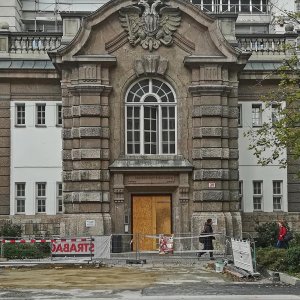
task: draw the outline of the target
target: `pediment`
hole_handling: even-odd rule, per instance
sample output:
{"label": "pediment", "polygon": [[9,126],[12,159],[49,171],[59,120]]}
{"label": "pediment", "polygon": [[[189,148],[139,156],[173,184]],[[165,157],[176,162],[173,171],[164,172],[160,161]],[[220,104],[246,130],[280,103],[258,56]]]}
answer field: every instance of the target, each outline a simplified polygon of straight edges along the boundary
{"label": "pediment", "polygon": [[[83,20],[81,27],[75,38],[66,46],[50,53],[50,55],[54,63],[58,64],[69,61],[75,61],[78,56],[119,56],[118,51],[124,47],[129,51],[138,51],[144,54],[156,54],[160,51],[166,51],[175,47],[181,48],[185,56],[200,57],[216,57],[228,62],[236,62],[239,54],[225,39],[219,28],[217,20],[203,13],[199,8],[187,1],[179,0],[158,0],[154,1],[142,0],[115,0],[109,2]],[[126,28],[126,22],[133,22],[130,18],[129,14],[135,14],[137,23],[142,16],[131,7],[137,7],[138,2],[151,3],[159,2],[165,4],[163,13],[157,10],[161,19],[167,11],[170,15],[165,18],[171,18],[170,24],[166,24],[169,28],[170,34],[161,33],[149,38],[151,31],[155,25],[155,19],[149,21],[148,28],[141,30],[138,35],[133,35],[132,31],[137,30],[132,24],[131,28]],[[159,46],[152,44],[159,39]],[[146,46],[146,37],[148,43]]]}

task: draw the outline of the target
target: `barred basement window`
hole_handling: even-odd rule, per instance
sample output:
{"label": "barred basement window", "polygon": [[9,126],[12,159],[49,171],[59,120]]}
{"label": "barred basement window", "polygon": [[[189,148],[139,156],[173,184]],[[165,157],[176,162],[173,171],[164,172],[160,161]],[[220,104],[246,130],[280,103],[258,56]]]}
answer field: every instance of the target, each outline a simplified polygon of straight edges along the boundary
{"label": "barred basement window", "polygon": [[16,183],[15,186],[15,193],[16,209],[16,213],[25,213],[25,183]]}
{"label": "barred basement window", "polygon": [[253,210],[257,211],[261,211],[262,209],[262,200],[263,196],[262,191],[262,181],[253,181]]}
{"label": "barred basement window", "polygon": [[282,181],[273,181],[273,210],[282,210]]}
{"label": "barred basement window", "polygon": [[37,211],[38,213],[42,213],[46,212],[46,183],[36,183],[36,201]]}
{"label": "barred basement window", "polygon": [[36,104],[36,125],[39,126],[44,126],[46,123],[45,114],[46,104]]}
{"label": "barred basement window", "polygon": [[126,96],[126,154],[145,154],[149,155],[156,154],[176,154],[176,138],[177,134],[176,117],[176,105],[175,94],[171,87],[166,83],[156,79],[151,78],[141,80],[131,86]]}
{"label": "barred basement window", "polygon": [[17,103],[19,104],[15,104],[15,125],[20,126],[25,126],[25,104],[23,103]]}

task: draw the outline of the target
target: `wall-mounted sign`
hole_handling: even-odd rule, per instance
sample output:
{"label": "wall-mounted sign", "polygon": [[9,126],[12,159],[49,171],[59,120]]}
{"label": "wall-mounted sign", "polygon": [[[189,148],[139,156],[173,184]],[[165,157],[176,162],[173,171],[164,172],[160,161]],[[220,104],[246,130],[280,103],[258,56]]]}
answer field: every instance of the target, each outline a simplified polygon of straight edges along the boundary
{"label": "wall-mounted sign", "polygon": [[216,183],[214,182],[209,182],[208,185],[209,188],[216,188]]}
{"label": "wall-mounted sign", "polygon": [[95,227],[96,223],[95,224],[95,220],[86,220],[86,227]]}

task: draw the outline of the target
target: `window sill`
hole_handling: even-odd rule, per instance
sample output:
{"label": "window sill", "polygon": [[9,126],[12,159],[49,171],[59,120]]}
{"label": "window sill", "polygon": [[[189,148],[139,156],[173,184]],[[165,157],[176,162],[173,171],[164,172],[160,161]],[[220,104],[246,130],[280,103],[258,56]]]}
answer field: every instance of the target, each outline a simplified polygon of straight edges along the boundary
{"label": "window sill", "polygon": [[56,124],[56,127],[62,128],[62,124]]}
{"label": "window sill", "polygon": [[24,128],[27,126],[24,124],[15,124],[15,127],[18,128]]}
{"label": "window sill", "polygon": [[40,128],[44,128],[48,126],[46,125],[42,125],[44,124],[39,125],[41,124],[36,124],[35,127]]}

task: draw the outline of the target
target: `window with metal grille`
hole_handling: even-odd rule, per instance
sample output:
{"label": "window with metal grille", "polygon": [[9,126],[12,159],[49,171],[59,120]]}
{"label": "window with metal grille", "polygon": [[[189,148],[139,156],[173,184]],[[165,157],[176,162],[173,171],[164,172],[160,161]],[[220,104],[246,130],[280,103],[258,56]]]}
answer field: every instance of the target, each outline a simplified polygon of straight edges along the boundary
{"label": "window with metal grille", "polygon": [[26,184],[24,183],[15,183],[15,193],[16,209],[16,213],[25,213],[25,188]]}
{"label": "window with metal grille", "polygon": [[152,78],[147,78],[139,81],[131,86],[126,96],[126,154],[145,154],[149,155],[156,154],[176,154],[176,105],[175,94],[170,86],[165,82]]}
{"label": "window with metal grille", "polygon": [[263,196],[262,183],[263,185],[262,181],[253,181],[253,210],[259,211],[262,210],[262,202]]}

